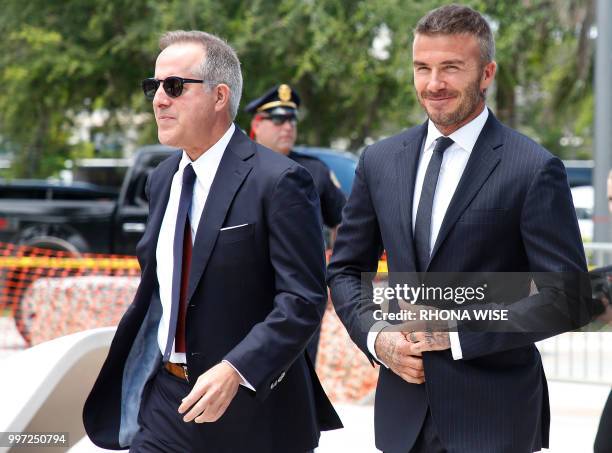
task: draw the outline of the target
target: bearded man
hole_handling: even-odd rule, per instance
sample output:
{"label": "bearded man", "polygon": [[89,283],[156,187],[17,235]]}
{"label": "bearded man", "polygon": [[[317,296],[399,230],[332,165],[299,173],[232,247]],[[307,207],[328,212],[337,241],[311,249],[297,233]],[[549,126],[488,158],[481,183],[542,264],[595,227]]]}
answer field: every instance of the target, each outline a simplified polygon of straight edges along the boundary
{"label": "bearded man", "polygon": [[[387,453],[530,453],[548,446],[550,415],[546,380],[535,342],[555,333],[549,332],[473,332],[458,327],[454,332],[393,331],[387,323],[376,320],[371,281],[362,277],[375,272],[381,252],[386,249],[389,272],[465,272],[478,273],[517,272],[578,273],[586,271],[584,252],[564,167],[561,161],[530,139],[501,124],[485,104],[485,95],[496,74],[495,46],[490,27],[482,15],[468,7],[450,4],[430,12],[416,25],[413,44],[414,86],[420,103],[429,118],[427,122],[368,147],[361,154],[351,194],[347,202],[327,275],[335,309],[355,342],[371,360],[382,364],[376,393],[375,412],[376,447]],[[525,294],[526,301],[553,313],[555,294],[542,286],[538,295]]]}

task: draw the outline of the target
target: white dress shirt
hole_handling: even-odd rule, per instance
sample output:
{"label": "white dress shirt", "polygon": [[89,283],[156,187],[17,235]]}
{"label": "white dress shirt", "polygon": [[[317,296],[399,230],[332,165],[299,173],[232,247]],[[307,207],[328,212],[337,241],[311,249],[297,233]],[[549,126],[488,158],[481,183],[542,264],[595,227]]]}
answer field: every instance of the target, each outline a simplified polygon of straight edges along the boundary
{"label": "white dress shirt", "polygon": [[[485,106],[482,112],[475,118],[449,136],[454,142],[444,153],[433,201],[430,246],[430,252],[432,251],[451,200],[456,190],[469,158],[477,140],[489,116],[488,110]],[[422,154],[419,160],[413,198],[412,225],[414,230],[420,197],[427,168],[433,154],[436,140],[443,135],[436,127],[433,122],[429,119],[427,134]],[[367,347],[371,354],[380,362],[375,352],[374,344],[379,332],[389,324],[383,321],[379,321],[371,328],[367,338]],[[459,339],[458,332],[449,332],[452,356],[456,360],[462,359],[462,354]]]}
{"label": "white dress shirt", "polygon": [[[156,251],[157,272],[162,310],[162,315],[159,323],[157,339],[160,350],[163,355],[168,334],[172,299],[172,276],[174,271],[181,271],[174,268],[173,244],[184,168],[191,163],[196,175],[191,207],[188,214],[190,219],[192,243],[195,243],[199,222],[214,179],[225,150],[235,130],[233,122],[220,140],[207,150],[196,161],[192,161],[184,150],[177,171],[173,177],[170,190],[170,194],[159,233]],[[169,360],[174,363],[186,363],[186,353],[176,352],[174,343]],[[252,386],[245,380],[240,372],[236,369],[242,380],[242,384],[253,390]],[[235,369],[232,364],[226,361],[230,365]]]}

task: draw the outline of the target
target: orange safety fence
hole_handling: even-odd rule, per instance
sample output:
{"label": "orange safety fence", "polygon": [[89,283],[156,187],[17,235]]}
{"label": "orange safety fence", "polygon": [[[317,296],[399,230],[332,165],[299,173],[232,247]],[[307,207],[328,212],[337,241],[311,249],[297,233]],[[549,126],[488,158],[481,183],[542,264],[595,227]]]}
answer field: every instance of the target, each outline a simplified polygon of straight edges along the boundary
{"label": "orange safety fence", "polygon": [[[85,253],[79,256],[67,252],[36,248],[0,242],[0,358],[20,349],[72,333],[97,327],[116,325],[132,300],[140,279],[140,270],[136,257]],[[378,370],[372,367],[366,357],[351,341],[329,302],[323,320],[316,368],[325,389],[334,401],[353,402],[367,400],[375,388]]]}
{"label": "orange safety fence", "polygon": [[[134,279],[137,286],[140,273],[138,262],[134,257],[85,253],[77,256],[69,252],[38,248],[8,243],[0,243],[0,323],[0,332],[6,331],[2,327],[13,321],[16,332],[26,346],[38,343],[83,329],[72,329],[70,325],[81,326],[85,329],[95,327],[113,325],[117,323],[126,307],[120,293],[118,300],[115,293],[104,292],[103,277],[121,277]],[[8,343],[19,344],[13,336],[2,335],[0,339],[0,348]],[[104,307],[103,312],[94,317],[95,306]],[[89,288],[85,291],[82,287],[84,282],[88,282]],[[78,296],[87,296],[87,301]],[[124,299],[132,297],[126,294]]]}

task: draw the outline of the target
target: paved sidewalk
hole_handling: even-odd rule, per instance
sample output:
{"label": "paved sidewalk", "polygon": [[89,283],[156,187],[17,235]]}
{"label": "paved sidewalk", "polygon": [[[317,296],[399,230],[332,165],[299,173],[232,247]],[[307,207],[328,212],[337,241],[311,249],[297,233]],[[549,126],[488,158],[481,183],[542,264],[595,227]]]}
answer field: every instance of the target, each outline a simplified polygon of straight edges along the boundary
{"label": "paved sidewalk", "polygon": [[554,382],[549,382],[549,389],[551,405],[551,447],[549,451],[553,453],[588,453],[593,451],[593,443],[598,426],[601,412],[610,391],[610,386]]}

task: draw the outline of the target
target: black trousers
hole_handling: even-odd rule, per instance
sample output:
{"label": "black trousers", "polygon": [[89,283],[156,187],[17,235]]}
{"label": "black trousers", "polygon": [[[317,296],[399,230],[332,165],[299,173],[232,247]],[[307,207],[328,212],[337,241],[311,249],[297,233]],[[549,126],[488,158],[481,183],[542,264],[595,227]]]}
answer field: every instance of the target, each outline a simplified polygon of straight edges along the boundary
{"label": "black trousers", "polygon": [[185,423],[178,411],[181,401],[189,392],[189,385],[180,378],[174,376],[161,367],[155,377],[148,383],[143,396],[138,418],[140,429],[133,440],[129,452],[144,453],[183,453],[192,451],[193,447],[190,443],[190,439],[195,438],[190,431],[197,428],[194,423]]}
{"label": "black trousers", "polygon": [[428,408],[427,414],[415,443],[409,453],[447,453],[447,450],[443,447],[429,410]]}
{"label": "black trousers", "polygon": [[133,439],[129,452],[138,453],[183,453],[207,451],[204,445],[193,446],[190,440],[198,437],[194,432],[199,426],[193,422],[187,423],[182,420],[182,415],[177,412],[182,399],[190,392],[188,384],[181,379],[171,374],[165,368],[160,368],[153,379],[148,383],[143,396],[138,418],[140,429]]}

